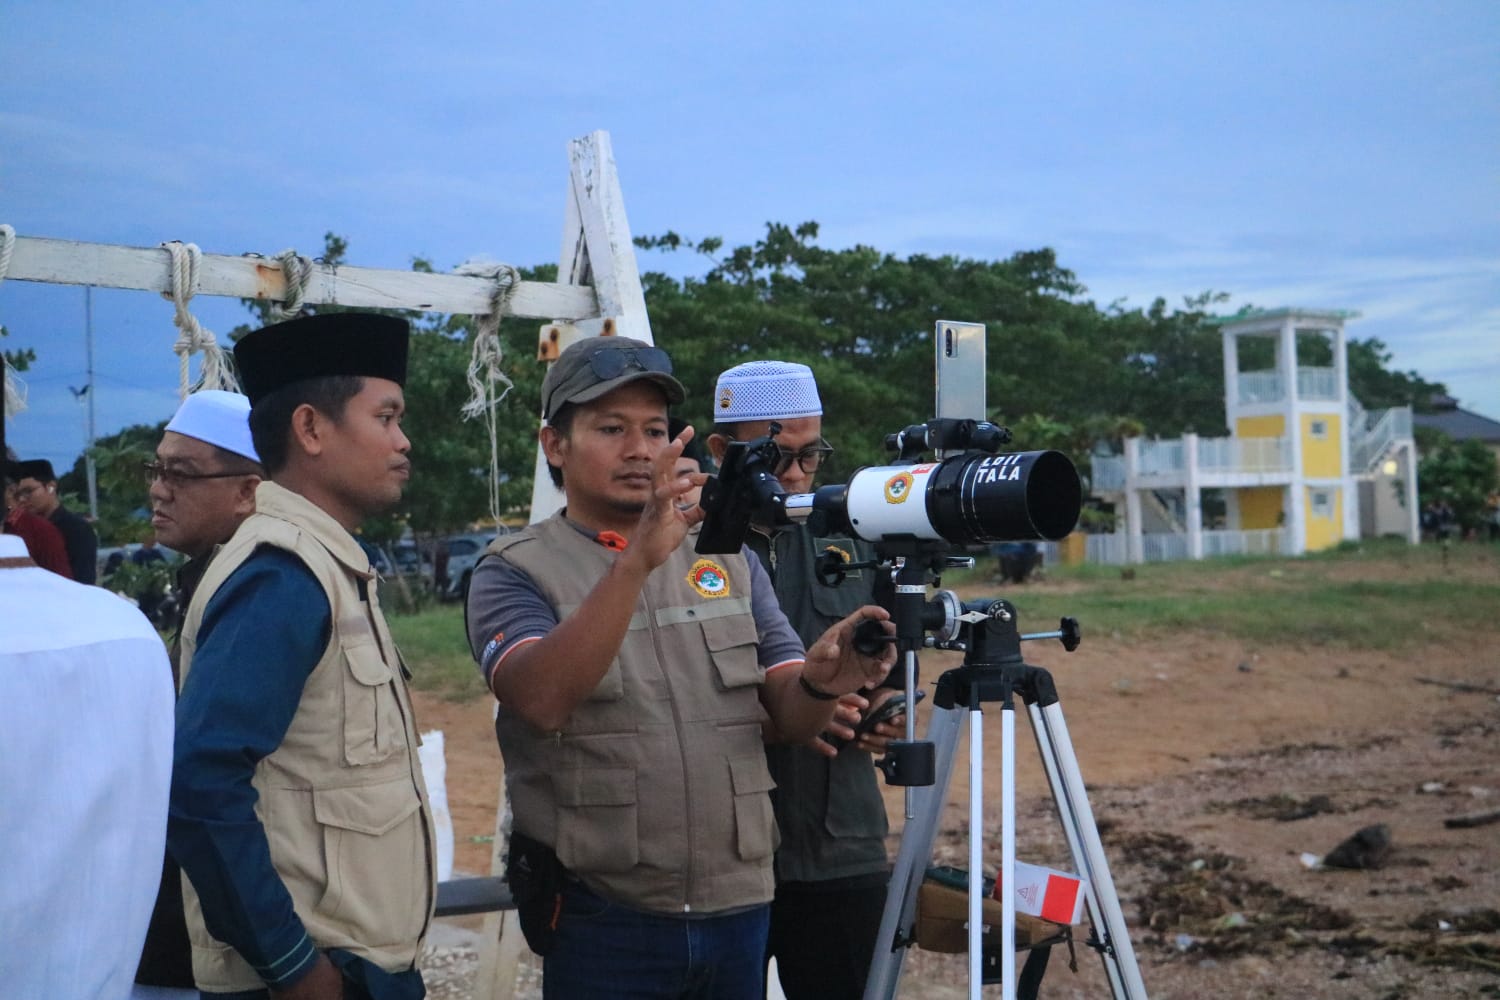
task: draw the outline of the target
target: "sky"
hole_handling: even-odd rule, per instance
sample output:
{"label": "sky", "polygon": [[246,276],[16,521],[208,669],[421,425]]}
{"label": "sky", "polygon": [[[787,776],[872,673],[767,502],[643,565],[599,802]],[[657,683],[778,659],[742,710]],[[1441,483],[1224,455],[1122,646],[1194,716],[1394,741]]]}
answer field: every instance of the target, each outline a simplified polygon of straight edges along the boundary
{"label": "sky", "polygon": [[[821,245],[993,259],[1051,246],[1097,302],[1139,308],[1212,290],[1231,294],[1226,313],[1244,305],[1357,310],[1347,335],[1384,341],[1395,368],[1445,383],[1463,406],[1500,419],[1500,5],[1495,2],[1013,2],[594,2],[145,4],[0,0],[0,219],[24,235],[148,247],[180,239],[211,253],[318,253],[329,230],[349,239],[349,264],[405,269],[418,256],[445,270],[476,256],[528,266],[558,260],[571,140],[600,128],[610,132],[631,232],[754,242],[768,222],[818,221]],[[29,407],[7,430],[19,453],[69,467],[84,447],[88,410],[73,393],[88,383],[83,289],[9,280],[0,284],[1,345],[37,351],[26,381]],[[155,293],[97,289],[92,295],[96,435],[169,418],[178,400],[172,305]],[[221,335],[251,317],[235,299],[194,299],[193,315]],[[692,260],[641,254],[642,270],[695,270]]]}

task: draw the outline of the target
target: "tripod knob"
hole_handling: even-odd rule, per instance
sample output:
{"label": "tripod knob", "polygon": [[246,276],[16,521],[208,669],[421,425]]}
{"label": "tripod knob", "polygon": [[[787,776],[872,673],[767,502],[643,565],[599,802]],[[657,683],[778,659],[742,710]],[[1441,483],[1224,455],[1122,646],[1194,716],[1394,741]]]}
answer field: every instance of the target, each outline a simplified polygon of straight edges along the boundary
{"label": "tripod knob", "polygon": [[1071,652],[1077,649],[1081,642],[1081,628],[1077,619],[1073,617],[1063,617],[1060,621],[1060,640],[1066,651]]}

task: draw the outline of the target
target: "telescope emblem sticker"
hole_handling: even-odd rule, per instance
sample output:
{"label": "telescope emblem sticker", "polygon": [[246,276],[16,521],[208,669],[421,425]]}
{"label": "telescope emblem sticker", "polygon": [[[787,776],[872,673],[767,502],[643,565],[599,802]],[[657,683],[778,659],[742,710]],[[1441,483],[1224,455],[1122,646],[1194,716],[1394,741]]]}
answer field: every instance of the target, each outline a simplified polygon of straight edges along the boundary
{"label": "telescope emblem sticker", "polygon": [[704,598],[715,598],[728,596],[730,589],[727,572],[723,567],[709,559],[699,559],[692,567],[685,580]]}
{"label": "telescope emblem sticker", "polygon": [[913,490],[914,478],[910,472],[902,472],[887,480],[884,487],[884,494],[886,502],[892,504],[904,503]]}

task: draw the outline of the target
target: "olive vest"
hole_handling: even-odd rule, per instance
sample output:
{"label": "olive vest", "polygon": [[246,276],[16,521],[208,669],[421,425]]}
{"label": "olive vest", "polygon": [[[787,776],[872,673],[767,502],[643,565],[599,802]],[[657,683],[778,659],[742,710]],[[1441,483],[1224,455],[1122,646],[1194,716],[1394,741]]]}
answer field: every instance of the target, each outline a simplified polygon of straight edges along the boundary
{"label": "olive vest", "polygon": [[[757,631],[751,608],[748,562],[743,554],[698,556],[690,536],[647,580],[617,657],[593,692],[556,732],[540,732],[500,704],[496,721],[516,830],[551,846],[568,870],[600,895],[636,909],[665,913],[713,913],[770,901],[774,888],[771,861],[776,835],[768,793],[772,785],[763,753],[759,689],[765,675],[757,660]],[[527,574],[562,621],[575,611],[618,556],[557,515],[496,541],[487,550]]]}
{"label": "olive vest", "polygon": [[[391,973],[413,968],[431,918],[435,897],[434,833],[418,756],[418,740],[404,667],[378,604],[376,579],[360,546],[331,516],[301,496],[269,481],[256,489],[257,510],[214,557],[191,602],[182,634],[181,676],[184,685],[189,675],[205,608],[217,589],[260,545],[273,545],[295,554],[321,583],[332,613],[332,635],[327,649],[308,677],[298,708],[279,747],[257,764],[252,783],[258,795],[256,813],[265,828],[273,864],[291,896],[295,910],[318,949],[343,948]],[[263,989],[263,981],[239,954],[207,932],[197,894],[185,876],[183,886],[196,984],[208,993]]]}
{"label": "olive vest", "polygon": [[[769,769],[777,787],[771,796],[782,840],[774,863],[779,882],[812,882],[883,873],[890,869],[884,842],[889,823],[870,754],[850,744],[832,759],[803,746],[778,744],[766,746]],[[868,546],[846,537],[818,537],[803,524],[779,529],[768,538],[757,530],[749,533],[749,546],[760,555],[772,577],[779,604],[805,645],[811,645],[831,626],[872,600],[873,569],[854,570],[836,587],[827,586],[817,580],[815,560],[829,546],[838,549],[848,561],[866,561],[874,557]]]}

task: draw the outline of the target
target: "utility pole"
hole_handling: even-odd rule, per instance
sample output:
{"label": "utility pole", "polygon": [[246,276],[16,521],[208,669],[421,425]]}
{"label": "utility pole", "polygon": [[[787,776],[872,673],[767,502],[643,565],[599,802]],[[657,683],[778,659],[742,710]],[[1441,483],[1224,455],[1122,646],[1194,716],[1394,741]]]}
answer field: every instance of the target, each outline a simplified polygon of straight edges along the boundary
{"label": "utility pole", "polygon": [[92,317],[92,286],[85,286],[86,352],[87,381],[86,385],[87,403],[87,421],[85,458],[89,507],[91,520],[98,521],[98,504],[95,460],[92,451],[95,440],[95,398],[97,394],[94,379],[94,347]]}

